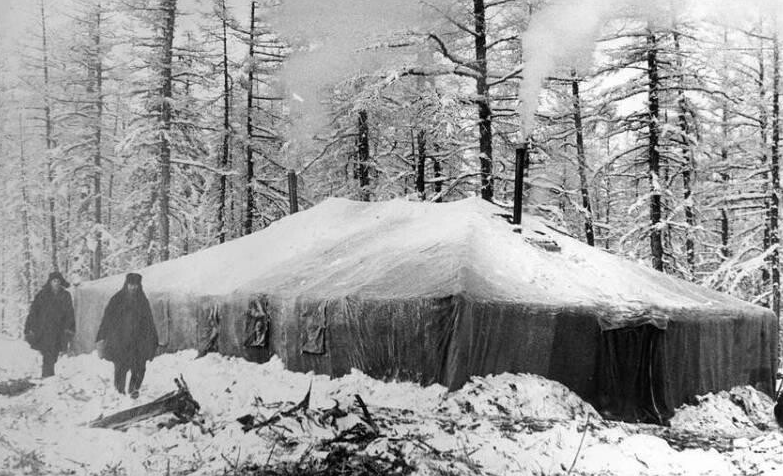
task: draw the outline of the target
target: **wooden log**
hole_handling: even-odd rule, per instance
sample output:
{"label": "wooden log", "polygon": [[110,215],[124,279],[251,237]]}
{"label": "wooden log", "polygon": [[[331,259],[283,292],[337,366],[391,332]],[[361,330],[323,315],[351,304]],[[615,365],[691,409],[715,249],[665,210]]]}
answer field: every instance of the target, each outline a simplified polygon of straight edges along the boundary
{"label": "wooden log", "polygon": [[361,396],[356,393],[354,396],[357,403],[360,407],[362,411],[363,416],[362,420],[374,431],[376,435],[381,433],[379,429]]}
{"label": "wooden log", "polygon": [[175,380],[178,390],[167,393],[151,402],[115,413],[92,421],[89,426],[95,428],[105,428],[123,431],[133,424],[168,413],[172,413],[183,422],[191,420],[200,409],[200,405],[193,398],[182,377]]}
{"label": "wooden log", "polygon": [[0,382],[0,395],[8,396],[13,397],[21,394],[36,386],[37,385],[29,380],[31,379],[11,379],[13,380],[4,381]]}

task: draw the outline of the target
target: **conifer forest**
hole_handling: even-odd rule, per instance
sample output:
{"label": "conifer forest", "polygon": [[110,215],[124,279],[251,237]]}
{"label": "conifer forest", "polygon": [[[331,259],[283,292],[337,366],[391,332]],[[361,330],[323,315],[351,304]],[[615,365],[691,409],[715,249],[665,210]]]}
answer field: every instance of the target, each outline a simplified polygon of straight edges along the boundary
{"label": "conifer forest", "polygon": [[690,1],[686,2],[513,0],[203,0],[0,0],[0,281],[1,331],[17,337],[29,302],[50,271],[58,270],[75,282],[91,280],[185,255],[262,229],[297,209],[306,209],[330,196],[370,201],[397,199],[440,202],[475,196],[512,208],[516,175],[522,176],[525,211],[544,216],[585,243],[780,312],[781,25],[775,1]]}

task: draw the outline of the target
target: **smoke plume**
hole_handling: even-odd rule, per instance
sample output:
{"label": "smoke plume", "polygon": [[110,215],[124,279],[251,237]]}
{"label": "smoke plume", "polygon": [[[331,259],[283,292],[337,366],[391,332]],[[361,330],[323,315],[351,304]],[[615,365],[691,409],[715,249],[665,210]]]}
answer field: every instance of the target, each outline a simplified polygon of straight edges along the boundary
{"label": "smoke plume", "polygon": [[300,152],[309,145],[312,138],[326,122],[325,111],[320,102],[322,88],[329,87],[342,80],[364,73],[371,73],[389,64],[400,52],[382,48],[373,48],[369,46],[386,40],[394,33],[413,30],[425,20],[425,10],[422,4],[413,0],[285,0],[273,21],[275,28],[298,50],[286,64],[281,76],[285,85],[291,104],[292,125],[288,135],[290,146]]}
{"label": "smoke plume", "polygon": [[783,3],[773,0],[681,0],[668,2],[643,0],[556,0],[547,7],[533,15],[528,29],[523,36],[524,54],[524,78],[519,88],[520,137],[525,137],[529,132],[538,103],[538,96],[544,79],[559,68],[582,70],[590,66],[596,42],[603,27],[613,19],[626,18],[649,22],[653,24],[670,24],[673,19],[703,20],[725,25],[746,26],[761,19],[770,23],[783,12]]}

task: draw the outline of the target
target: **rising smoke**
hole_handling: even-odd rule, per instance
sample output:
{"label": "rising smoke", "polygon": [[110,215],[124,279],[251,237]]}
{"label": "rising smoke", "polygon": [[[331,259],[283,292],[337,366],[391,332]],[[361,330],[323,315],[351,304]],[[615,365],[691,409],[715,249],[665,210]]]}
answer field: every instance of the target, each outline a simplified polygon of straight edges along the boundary
{"label": "rising smoke", "polygon": [[[397,60],[404,50],[380,48],[368,46],[385,42],[396,33],[415,30],[427,22],[427,11],[418,0],[285,0],[273,21],[276,29],[298,50],[286,64],[282,73],[282,78],[291,101],[292,127],[288,134],[289,146],[302,153],[310,143],[312,138],[326,122],[325,111],[319,102],[321,90],[345,79],[365,73],[373,73]],[[291,158],[299,154],[290,152]]]}
{"label": "rising smoke", "polygon": [[524,54],[524,78],[519,87],[520,136],[525,137],[530,128],[538,103],[538,96],[545,78],[559,68],[583,70],[589,67],[593,51],[602,29],[610,20],[626,18],[649,22],[655,25],[670,25],[673,19],[687,19],[708,21],[724,25],[745,26],[763,19],[769,23],[783,12],[783,2],[776,0],[652,0],[555,0],[548,7],[534,14],[529,27],[523,36]]}

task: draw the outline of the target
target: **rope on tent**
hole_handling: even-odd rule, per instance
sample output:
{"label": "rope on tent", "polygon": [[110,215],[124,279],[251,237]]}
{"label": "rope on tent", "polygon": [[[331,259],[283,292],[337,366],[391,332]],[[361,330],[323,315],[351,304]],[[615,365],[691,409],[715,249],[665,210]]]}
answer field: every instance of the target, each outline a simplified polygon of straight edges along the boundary
{"label": "rope on tent", "polygon": [[651,400],[654,412],[659,424],[663,425],[664,421],[660,411],[657,405],[655,392],[654,389],[653,368],[654,348],[653,343],[653,339],[651,339],[649,348],[648,373]]}
{"label": "rope on tent", "polygon": [[585,420],[584,429],[582,433],[581,439],[572,463],[567,472],[565,476],[569,476],[572,472],[577,462],[587,433],[589,429],[589,424],[591,415],[592,414],[588,413]]}

